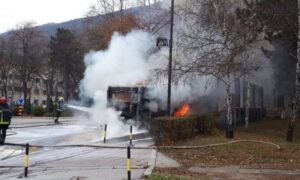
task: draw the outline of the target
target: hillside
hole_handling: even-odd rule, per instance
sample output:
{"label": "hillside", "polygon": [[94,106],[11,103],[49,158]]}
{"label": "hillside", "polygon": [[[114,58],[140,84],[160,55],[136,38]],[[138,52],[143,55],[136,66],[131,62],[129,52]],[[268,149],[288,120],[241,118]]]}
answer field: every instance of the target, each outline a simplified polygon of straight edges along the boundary
{"label": "hillside", "polygon": [[[57,28],[63,28],[70,29],[73,31],[77,32],[81,32],[81,31],[84,26],[84,21],[87,19],[84,17],[82,18],[80,18],[67,21],[59,23],[49,23],[41,25],[35,26],[42,32],[43,32],[46,37],[49,37],[55,33]],[[164,11],[163,10],[158,3],[157,5],[153,5],[152,4],[151,9],[149,12],[149,9],[145,9],[144,7],[135,7],[123,10],[123,13],[129,13],[134,14],[138,17],[142,19],[148,19],[152,16],[162,11]],[[0,36],[4,36],[8,33],[6,32],[1,34],[0,35]],[[103,15],[99,15],[99,19],[103,18]],[[146,13],[149,13],[151,11],[150,16]],[[113,12],[116,13],[120,13],[118,10],[117,12]]]}

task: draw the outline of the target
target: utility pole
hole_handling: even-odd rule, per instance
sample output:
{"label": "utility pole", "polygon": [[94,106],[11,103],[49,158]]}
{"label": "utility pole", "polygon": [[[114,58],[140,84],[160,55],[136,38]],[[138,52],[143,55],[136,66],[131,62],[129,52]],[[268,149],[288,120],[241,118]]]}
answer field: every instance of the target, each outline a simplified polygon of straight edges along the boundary
{"label": "utility pole", "polygon": [[172,71],[172,56],[173,40],[173,32],[174,16],[174,0],[171,0],[171,17],[170,28],[170,32],[169,49],[169,61],[168,78],[168,100],[167,105],[168,115],[171,116],[171,87]]}

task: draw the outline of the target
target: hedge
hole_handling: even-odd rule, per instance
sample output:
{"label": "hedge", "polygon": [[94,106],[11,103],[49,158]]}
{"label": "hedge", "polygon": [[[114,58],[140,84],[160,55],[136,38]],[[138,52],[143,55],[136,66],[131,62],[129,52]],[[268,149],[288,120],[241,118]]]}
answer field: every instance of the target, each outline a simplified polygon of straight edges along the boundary
{"label": "hedge", "polygon": [[43,107],[39,106],[34,106],[32,109],[32,114],[35,116],[43,116],[45,113],[45,109]]}
{"label": "hedge", "polygon": [[203,115],[199,116],[195,115],[194,116],[174,117],[159,117],[152,119],[150,127],[150,132],[154,140],[157,144],[168,144],[176,141],[181,140],[192,137],[195,135],[200,134],[208,134],[212,132],[212,131],[215,127],[215,117],[212,115]]}
{"label": "hedge", "polygon": [[[61,117],[69,117],[73,116],[73,113],[70,109],[66,108],[68,109],[63,109],[62,114],[61,112]],[[50,117],[54,117],[56,115],[56,111],[52,111],[54,112],[50,112],[46,113],[46,116]]]}
{"label": "hedge", "polygon": [[203,134],[210,134],[214,131],[213,130],[216,126],[216,116],[218,115],[212,114],[206,114],[198,116],[197,116],[196,120],[196,124],[195,127],[197,132]]}
{"label": "hedge", "polygon": [[32,106],[29,101],[30,100],[25,100],[25,102],[23,108],[23,112],[24,110],[23,114],[28,113],[26,114],[31,114],[32,112]]}

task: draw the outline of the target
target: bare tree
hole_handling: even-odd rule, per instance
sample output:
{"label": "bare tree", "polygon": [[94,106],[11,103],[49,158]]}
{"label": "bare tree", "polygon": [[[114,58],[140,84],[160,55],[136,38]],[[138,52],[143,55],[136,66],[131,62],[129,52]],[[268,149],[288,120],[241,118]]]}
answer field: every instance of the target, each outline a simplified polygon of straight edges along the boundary
{"label": "bare tree", "polygon": [[293,137],[295,124],[297,116],[297,113],[299,109],[300,95],[300,28],[300,0],[298,0],[298,30],[297,49],[297,57],[296,70],[296,74],[295,91],[295,95],[293,100],[291,103],[291,116],[289,122],[287,133],[287,141],[293,141]]}
{"label": "bare tree", "polygon": [[246,95],[245,110],[245,129],[248,130],[249,122],[249,118],[250,114],[249,110],[250,106],[250,82],[247,82],[246,89]]}
{"label": "bare tree", "polygon": [[105,15],[107,16],[114,15],[113,13],[117,11],[118,11],[122,12],[125,8],[129,8],[135,5],[134,4],[132,1],[133,0],[97,0],[97,2],[89,8],[89,10],[87,14],[87,17],[92,17],[100,15]]}
{"label": "bare tree", "polygon": [[[246,14],[250,17],[252,16],[256,22],[248,25],[255,26],[262,24],[257,28],[265,33],[265,38],[274,46],[275,50],[269,51],[265,49],[265,53],[271,61],[274,67],[275,90],[279,93],[285,95],[289,95],[293,94],[293,98],[291,98],[290,109],[289,123],[287,133],[287,141],[293,141],[293,133],[299,105],[299,67],[299,18],[299,0],[290,0],[288,4],[284,1],[263,0],[259,1],[255,0],[242,0],[247,8]],[[286,72],[291,72],[287,74]]]}
{"label": "bare tree", "polygon": [[216,0],[191,0],[186,2],[184,6],[180,8],[179,14],[182,18],[182,29],[178,45],[185,56],[185,60],[178,62],[175,69],[179,74],[212,75],[220,81],[224,82],[226,89],[227,121],[226,138],[233,138],[232,104],[231,85],[235,77],[241,77],[254,71],[260,67],[260,63],[251,57],[252,44],[257,40],[257,33],[250,28],[244,27],[244,24],[249,22],[239,20],[236,16],[235,10],[239,5],[240,1]]}
{"label": "bare tree", "polygon": [[27,23],[29,22],[18,25],[16,29],[13,30],[9,33],[11,42],[14,43],[15,48],[15,53],[14,57],[16,62],[16,66],[15,67],[18,73],[19,73],[21,77],[24,99],[25,101],[30,102],[30,88],[30,83],[33,79],[35,75],[39,72],[41,59],[44,55],[44,51],[43,51],[45,44],[44,38],[41,32],[37,30],[33,27],[33,23]]}
{"label": "bare tree", "polygon": [[141,6],[149,6],[153,4],[155,4],[159,1],[157,0],[138,0],[136,4],[136,5]]}
{"label": "bare tree", "polygon": [[93,16],[101,14],[108,14],[114,12],[116,8],[115,4],[115,0],[98,0],[96,4],[92,6],[91,7],[89,12],[88,15]]}
{"label": "bare tree", "polygon": [[[87,41],[86,46],[88,46],[88,49],[101,49],[106,48],[114,31],[125,34],[135,28],[139,28],[140,26],[138,18],[129,12],[122,12],[128,2],[121,0],[113,0],[109,1],[99,0],[95,5],[90,8],[87,14],[87,19],[85,22],[85,29],[83,34],[86,38]],[[115,10],[119,10],[118,12]]]}
{"label": "bare tree", "polygon": [[0,70],[0,85],[2,86],[2,90],[1,88],[3,94],[2,95],[6,97],[8,96],[7,91],[8,93],[8,85],[9,75],[11,72],[12,67],[13,69],[13,64],[11,56],[9,49],[9,44],[5,38],[0,38],[0,65],[1,63]]}
{"label": "bare tree", "polygon": [[44,81],[46,88],[46,93],[47,97],[46,102],[47,111],[50,112],[54,111],[53,110],[53,102],[55,98],[54,98],[56,94],[55,93],[55,89],[57,89],[58,88],[59,74],[58,72],[59,70],[56,63],[50,60],[50,57],[46,57],[48,58],[43,61],[42,69],[40,70],[43,70],[39,73],[39,77]]}
{"label": "bare tree", "polygon": [[[82,35],[85,37],[87,49],[101,49],[106,48],[109,41],[113,32],[117,32],[125,34],[133,29],[142,29],[146,31],[150,32],[154,34],[157,33],[165,27],[169,22],[169,12],[164,9],[163,10],[159,4],[152,4],[155,2],[149,0],[141,2],[142,1],[124,0],[112,0],[108,1],[104,0],[98,0],[94,5],[90,7],[87,14],[85,23],[85,29]],[[134,6],[140,6],[137,11],[126,11],[124,10]]]}
{"label": "bare tree", "polygon": [[142,8],[141,6],[141,12],[142,11],[140,19],[140,27],[148,32],[152,33],[153,34],[158,34],[164,28],[170,24],[170,16],[169,14],[170,12],[164,9],[163,10],[159,4],[151,4],[149,1],[148,4],[146,2],[145,4]]}
{"label": "bare tree", "polygon": [[115,4],[115,0],[111,0],[107,1],[105,0],[98,0],[97,2],[88,9],[88,13],[86,15],[86,19],[84,23],[84,30],[82,34],[84,38],[85,42],[85,46],[87,50],[92,49],[99,50],[97,49],[102,49],[104,45],[102,44],[103,35],[101,32],[102,29],[109,29],[109,27],[104,27],[103,24],[106,23],[116,15],[114,12],[115,12],[116,6]]}
{"label": "bare tree", "polygon": [[[0,61],[1,65],[1,79],[3,87],[4,92],[3,90],[4,95],[11,99],[11,101],[13,100],[14,90],[14,86],[15,80],[14,76],[16,73],[16,68],[15,70],[16,64],[16,59],[15,61],[16,55],[16,48],[14,43],[8,40],[10,39],[6,38],[2,38],[2,40],[0,40],[2,45],[1,52],[2,50],[2,57]],[[10,92],[10,94],[7,93]]]}

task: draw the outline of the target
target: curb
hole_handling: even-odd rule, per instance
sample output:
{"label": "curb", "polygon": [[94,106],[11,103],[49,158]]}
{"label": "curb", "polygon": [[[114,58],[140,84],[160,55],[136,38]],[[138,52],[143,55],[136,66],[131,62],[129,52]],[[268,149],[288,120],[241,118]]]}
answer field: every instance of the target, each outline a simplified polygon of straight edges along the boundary
{"label": "curb", "polygon": [[156,163],[157,151],[158,150],[152,149],[151,155],[151,159],[148,164],[148,168],[146,169],[144,173],[144,177],[149,177],[151,175]]}
{"label": "curb", "polygon": [[[122,141],[128,141],[129,143],[129,135],[123,135],[125,136],[116,137],[108,139],[107,137],[106,142],[108,143],[114,143]],[[137,133],[132,135],[133,140],[141,139],[150,137],[149,133],[147,132],[143,132],[141,133]]]}

